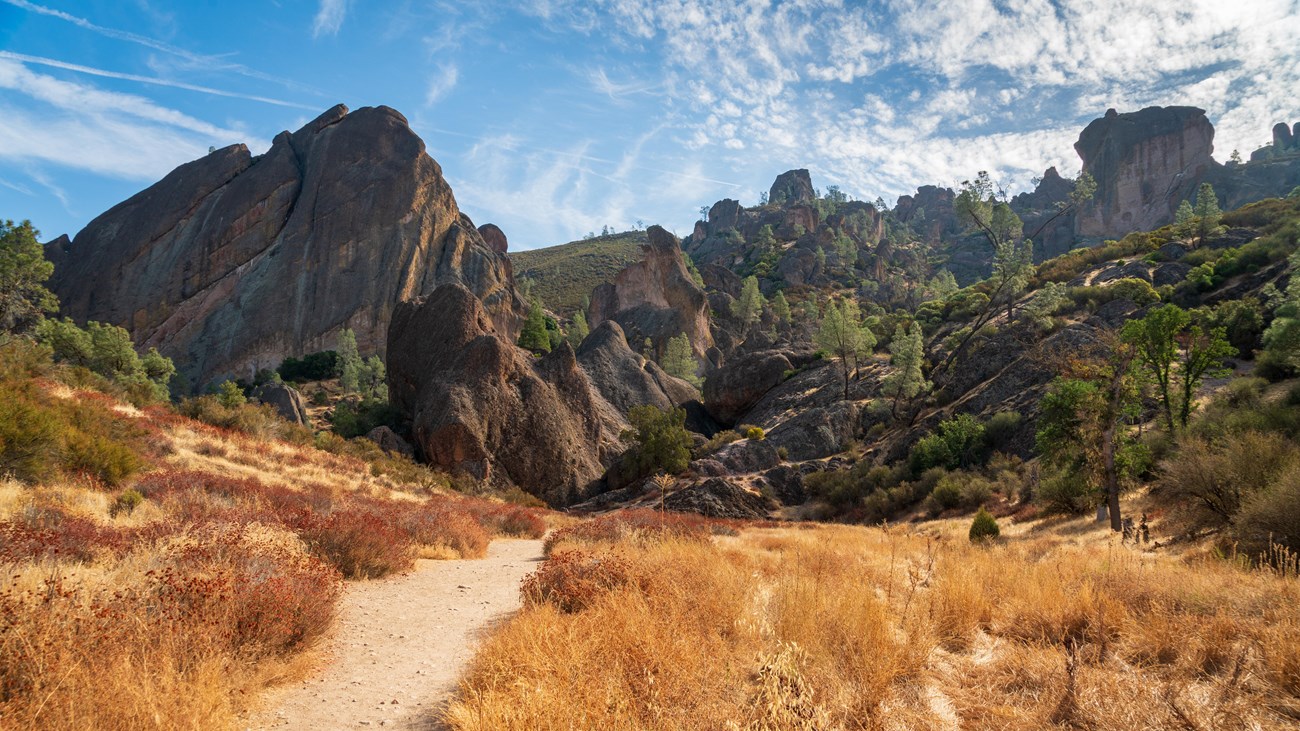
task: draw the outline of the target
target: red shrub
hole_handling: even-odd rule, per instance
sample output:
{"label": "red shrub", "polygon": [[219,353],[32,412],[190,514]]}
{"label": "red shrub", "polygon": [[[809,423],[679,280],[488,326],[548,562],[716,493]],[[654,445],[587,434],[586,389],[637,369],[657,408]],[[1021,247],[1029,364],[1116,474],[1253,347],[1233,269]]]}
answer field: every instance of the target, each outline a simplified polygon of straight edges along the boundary
{"label": "red shrub", "polygon": [[706,540],[713,534],[735,533],[728,523],[709,519],[695,514],[667,512],[663,513],[646,509],[635,509],[618,511],[553,531],[546,539],[543,550],[547,555],[561,541],[594,542],[616,542],[629,538],[651,539],[668,538],[680,538]]}
{"label": "red shrub", "polygon": [[607,552],[595,553],[580,549],[571,549],[554,554],[537,570],[524,579],[521,589],[522,599],[528,606],[548,602],[565,612],[578,612],[591,605],[596,599],[614,589],[631,583],[634,579],[631,563],[622,557]]}
{"label": "red shrub", "polygon": [[464,500],[460,502],[464,509],[476,517],[483,527],[497,535],[525,538],[541,538],[546,534],[547,526],[539,510],[503,503],[497,503],[484,500]]}
{"label": "red shrub", "polygon": [[462,558],[479,558],[485,555],[491,538],[478,520],[470,514],[454,506],[451,501],[434,499],[422,505],[406,507],[397,517],[398,523],[415,544],[430,546],[444,546],[456,551]]}
{"label": "red shrub", "polygon": [[379,578],[394,572],[409,569],[414,561],[414,547],[410,536],[382,513],[373,510],[349,507],[323,517],[312,518],[297,531],[314,554],[330,562],[347,578]]}

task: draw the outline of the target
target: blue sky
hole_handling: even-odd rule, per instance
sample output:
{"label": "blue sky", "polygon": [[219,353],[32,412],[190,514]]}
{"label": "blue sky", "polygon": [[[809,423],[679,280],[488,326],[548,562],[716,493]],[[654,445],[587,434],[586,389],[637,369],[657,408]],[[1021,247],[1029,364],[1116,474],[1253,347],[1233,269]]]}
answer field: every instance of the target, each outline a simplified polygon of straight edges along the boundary
{"label": "blue sky", "polygon": [[1077,173],[1073,143],[1083,125],[1112,106],[1126,112],[1153,104],[1190,104],[1206,108],[1217,128],[1216,157],[1265,145],[1275,121],[1300,122],[1300,0],[1053,1],[1025,0],[720,2],[711,0],[529,0],[465,3],[407,0],[230,0],[219,3],[167,3],[156,0],[0,0],[0,218],[31,218],[47,238],[75,233],[93,217],[214,146],[244,141],[257,153],[282,129],[295,129],[338,101],[352,108],[386,103],[404,113],[442,166],[461,206],[477,223],[496,222],[517,249],[561,243],[602,228],[659,223],[685,236],[702,206],[727,196],[752,205],[777,174],[792,167],[809,167],[817,186],[837,185],[858,199],[893,198],[926,183],[953,185],[984,168],[1015,189],[1050,165]]}

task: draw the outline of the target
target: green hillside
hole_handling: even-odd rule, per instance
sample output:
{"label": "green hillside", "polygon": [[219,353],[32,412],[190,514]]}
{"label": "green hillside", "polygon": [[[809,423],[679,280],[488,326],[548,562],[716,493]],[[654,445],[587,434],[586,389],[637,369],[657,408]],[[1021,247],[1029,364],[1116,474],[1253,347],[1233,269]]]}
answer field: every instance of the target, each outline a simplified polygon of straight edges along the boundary
{"label": "green hillside", "polygon": [[534,250],[509,253],[517,282],[528,278],[532,283],[532,292],[540,297],[549,309],[566,315],[577,308],[597,285],[611,281],[618,272],[641,258],[639,248],[647,239],[644,231],[630,231]]}

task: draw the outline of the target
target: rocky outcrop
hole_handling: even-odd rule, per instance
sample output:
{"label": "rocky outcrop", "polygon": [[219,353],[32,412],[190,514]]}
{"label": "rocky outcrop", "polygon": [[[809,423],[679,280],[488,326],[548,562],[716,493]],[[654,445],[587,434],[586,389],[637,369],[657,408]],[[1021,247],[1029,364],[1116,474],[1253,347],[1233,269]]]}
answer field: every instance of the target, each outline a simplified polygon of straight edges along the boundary
{"label": "rocky outcrop", "polygon": [[480,225],[477,229],[485,244],[493,251],[499,254],[506,254],[508,250],[508,241],[504,232],[497,225],[490,223]]}
{"label": "rocky outcrop", "polygon": [[806,169],[794,169],[781,174],[777,177],[770,189],[768,199],[769,205],[783,206],[787,205],[812,203],[816,197],[811,181],[810,172]]}
{"label": "rocky outcrop", "polygon": [[647,243],[642,247],[643,259],[618,273],[612,283],[600,285],[592,293],[588,319],[592,328],[609,319],[618,323],[632,343],[640,344],[649,339],[657,357],[663,355],[669,339],[683,333],[687,336],[697,357],[702,356],[713,343],[710,331],[707,296],[691,277],[682,255],[680,243],[677,238],[659,226],[651,226],[647,231]]}
{"label": "rocky outcrop", "polygon": [[276,367],[284,357],[333,348],[340,329],[353,329],[362,353],[384,354],[389,317],[397,303],[429,292],[441,282],[459,281],[481,298],[501,333],[513,332],[522,306],[514,292],[508,259],[491,248],[459,208],[440,169],[401,114],[384,106],[351,111],[339,104],[294,133],[280,133],[265,154],[254,157],[243,144],[224,148],[177,168],[164,179],[96,218],[71,241],[52,242],[45,251],[56,268],[50,284],[63,304],[63,313],[79,321],[98,320],[126,327],[141,347],[156,346],[172,359],[194,388],[228,376],[250,377],[256,370]]}
{"label": "rocky outcrop", "polygon": [[1023,234],[1034,242],[1033,253],[1035,261],[1040,262],[1067,252],[1075,245],[1075,212],[1069,205],[1070,196],[1074,188],[1073,182],[1061,177],[1055,167],[1050,167],[1044,173],[1034,190],[1014,196],[1010,202],[1010,206],[1023,220]]}
{"label": "rocky outcrop", "polygon": [[668,495],[664,501],[665,508],[677,512],[691,512],[714,518],[747,520],[766,518],[777,505],[761,495],[751,492],[731,481],[720,477],[712,477],[683,488]]}
{"label": "rocky outcrop", "polygon": [[728,362],[722,367],[711,372],[706,379],[704,389],[704,403],[710,414],[718,421],[724,424],[734,424],[770,390],[782,382],[785,373],[793,368],[786,354],[779,351],[766,350],[747,354]]}
{"label": "rocky outcrop", "polygon": [[1075,147],[1082,160],[1084,172],[1090,173],[1097,182],[1096,196],[1077,213],[1076,230],[1079,235],[1091,237],[1118,237],[1131,232],[1150,230],[1172,222],[1178,203],[1194,196],[1200,182],[1215,174],[1219,166],[1212,158],[1214,130],[1203,110],[1192,107],[1150,107],[1137,112],[1121,114],[1112,109],[1084,129]]}
{"label": "rocky outcrop", "polygon": [[282,383],[268,383],[257,388],[253,395],[258,402],[272,406],[281,417],[290,422],[304,425],[309,424],[306,403],[300,392],[292,387]]}
{"label": "rocky outcrop", "polygon": [[427,297],[397,305],[388,333],[388,377],[391,403],[411,418],[413,439],[428,463],[448,470],[468,473],[494,486],[516,486],[558,507],[586,498],[599,487],[597,482],[619,448],[616,442],[624,421],[595,391],[567,342],[539,361],[501,334],[481,301],[470,290],[455,282],[439,286]]}
{"label": "rocky outcrop", "polygon": [[366,438],[374,443],[387,453],[411,458],[415,456],[414,449],[411,444],[397,434],[389,426],[381,425],[376,427],[366,434]]}

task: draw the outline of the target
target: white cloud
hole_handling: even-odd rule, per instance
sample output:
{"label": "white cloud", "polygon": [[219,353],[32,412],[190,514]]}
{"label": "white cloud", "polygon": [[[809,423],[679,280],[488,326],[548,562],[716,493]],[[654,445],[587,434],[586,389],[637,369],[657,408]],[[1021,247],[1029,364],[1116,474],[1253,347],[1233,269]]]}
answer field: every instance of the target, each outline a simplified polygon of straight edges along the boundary
{"label": "white cloud", "polygon": [[426,106],[432,106],[447,96],[455,87],[459,78],[459,71],[457,66],[453,64],[447,64],[439,67],[431,78],[426,92],[425,101]]}
{"label": "white cloud", "polygon": [[313,38],[318,38],[324,35],[336,36],[342,26],[347,12],[348,0],[320,0],[318,10],[313,20],[312,29]]}

